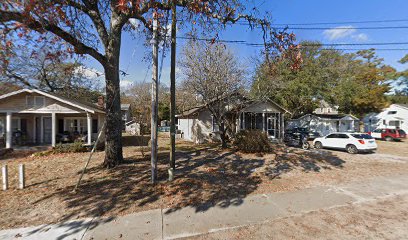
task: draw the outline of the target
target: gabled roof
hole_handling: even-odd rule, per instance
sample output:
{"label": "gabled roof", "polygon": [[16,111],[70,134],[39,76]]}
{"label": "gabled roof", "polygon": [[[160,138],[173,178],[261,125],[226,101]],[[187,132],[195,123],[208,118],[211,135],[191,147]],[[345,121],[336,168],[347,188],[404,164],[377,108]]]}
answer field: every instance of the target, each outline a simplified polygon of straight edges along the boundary
{"label": "gabled roof", "polygon": [[314,116],[322,120],[340,120],[346,117],[350,117],[354,119],[354,120],[358,120],[358,118],[350,114],[307,114],[295,119],[292,120],[296,120],[304,118],[309,116],[312,117]]}
{"label": "gabled roof", "polygon": [[56,94],[54,93],[49,93],[35,89],[22,89],[17,91],[16,91],[6,94],[0,96],[0,100],[23,93],[36,93],[56,100],[69,105],[80,109],[91,113],[95,113],[96,112],[101,113],[105,113],[104,109],[101,108],[94,104],[81,102],[77,100],[73,100]]}
{"label": "gabled roof", "polygon": [[[290,112],[272,100],[268,98],[267,98],[263,100],[249,100],[245,97],[240,94],[240,93],[235,92],[232,94],[237,94],[241,97],[243,101],[232,109],[230,110],[233,111],[240,111],[245,108],[262,102],[266,102],[270,103],[280,110],[280,111],[291,114]],[[179,117],[184,117],[192,115],[199,112],[207,107],[204,103],[203,105],[197,106],[193,108],[187,110],[176,116]],[[227,95],[215,100],[211,100],[209,104],[213,103],[215,101],[220,101],[226,98]]]}
{"label": "gabled roof", "polygon": [[270,103],[280,110],[281,111],[285,113],[287,113],[292,114],[292,113],[283,107],[281,106],[277,103],[269,98],[265,98],[264,100],[250,100],[248,101],[246,106],[243,107],[246,108],[259,103],[265,102]]}

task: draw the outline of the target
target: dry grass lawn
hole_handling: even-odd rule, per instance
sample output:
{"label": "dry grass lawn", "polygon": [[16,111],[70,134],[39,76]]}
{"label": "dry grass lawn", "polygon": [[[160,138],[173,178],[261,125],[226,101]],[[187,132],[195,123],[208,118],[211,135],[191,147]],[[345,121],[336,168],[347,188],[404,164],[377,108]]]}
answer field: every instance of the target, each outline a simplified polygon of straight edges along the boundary
{"label": "dry grass lawn", "polygon": [[[1,165],[8,164],[11,190],[0,192],[1,209],[0,214],[0,229],[49,223],[85,217],[114,216],[156,208],[168,208],[173,211],[186,206],[193,206],[202,212],[218,203],[225,206],[236,204],[236,200],[251,194],[282,191],[290,191],[320,185],[325,185],[358,180],[379,176],[400,174],[408,172],[408,165],[406,161],[389,161],[381,155],[394,155],[407,156],[408,146],[407,142],[394,143],[380,142],[379,155],[350,155],[344,152],[328,151],[306,151],[274,145],[274,153],[263,155],[242,154],[229,150],[223,150],[211,145],[196,145],[178,140],[177,166],[176,179],[172,182],[167,182],[168,156],[168,138],[160,137],[159,182],[156,186],[150,183],[150,158],[147,147],[131,146],[135,142],[142,144],[146,142],[126,137],[124,151],[125,163],[112,170],[107,170],[100,167],[104,156],[104,152],[97,152],[94,156],[78,192],[72,192],[81,171],[88,157],[88,153],[62,154],[39,157],[32,157],[30,152],[15,152],[4,157],[0,161]],[[17,167],[21,162],[26,165],[27,189],[17,191]]]}

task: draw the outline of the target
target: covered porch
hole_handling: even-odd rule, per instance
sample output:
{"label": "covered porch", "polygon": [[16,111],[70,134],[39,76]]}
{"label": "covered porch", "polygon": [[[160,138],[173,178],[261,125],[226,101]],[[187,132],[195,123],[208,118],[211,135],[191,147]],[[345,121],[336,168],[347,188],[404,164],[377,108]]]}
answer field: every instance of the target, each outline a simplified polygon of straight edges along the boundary
{"label": "covered porch", "polygon": [[359,120],[353,116],[349,115],[347,115],[345,116],[337,121],[336,120],[337,128],[337,132],[358,132],[359,130],[358,128]]}
{"label": "covered porch", "polygon": [[284,134],[284,113],[276,112],[271,112],[267,111],[263,112],[252,112],[242,111],[239,115],[237,127],[237,131],[244,130],[260,130],[267,133],[268,137],[272,139],[282,139]]}
{"label": "covered porch", "polygon": [[88,112],[72,114],[52,112],[53,113],[22,113],[9,111],[5,113],[0,113],[0,147],[11,148],[18,146],[27,146],[48,145],[55,146],[59,143],[71,142],[76,140],[80,140],[89,145],[95,140],[99,129],[102,123],[102,115]]}

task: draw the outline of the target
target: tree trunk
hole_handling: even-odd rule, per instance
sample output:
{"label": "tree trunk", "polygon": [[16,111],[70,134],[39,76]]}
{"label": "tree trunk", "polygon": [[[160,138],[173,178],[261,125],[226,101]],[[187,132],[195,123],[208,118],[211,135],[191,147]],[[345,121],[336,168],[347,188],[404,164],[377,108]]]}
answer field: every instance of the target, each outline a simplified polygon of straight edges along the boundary
{"label": "tree trunk", "polygon": [[106,120],[105,143],[105,157],[103,166],[107,168],[112,168],[123,162],[122,143],[122,123],[120,93],[119,63],[121,35],[121,31],[119,31],[115,34],[112,34],[110,43],[106,50],[106,55],[107,61],[104,67],[106,84]]}
{"label": "tree trunk", "polygon": [[219,125],[220,135],[222,146],[223,149],[227,148],[227,142],[226,129],[224,123],[223,123]]}

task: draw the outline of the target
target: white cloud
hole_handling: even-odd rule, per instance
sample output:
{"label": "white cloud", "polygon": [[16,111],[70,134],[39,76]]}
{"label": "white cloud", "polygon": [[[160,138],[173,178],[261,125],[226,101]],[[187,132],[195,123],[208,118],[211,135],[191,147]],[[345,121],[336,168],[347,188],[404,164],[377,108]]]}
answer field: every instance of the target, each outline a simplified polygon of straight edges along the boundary
{"label": "white cloud", "polygon": [[357,30],[352,26],[340,26],[331,29],[325,30],[323,33],[324,36],[330,40],[335,40],[345,38],[350,36],[354,34]]}
{"label": "white cloud", "polygon": [[136,29],[138,29],[141,25],[142,24],[139,20],[134,18],[130,18],[129,21],[130,24]]}
{"label": "white cloud", "polygon": [[352,40],[360,42],[364,42],[368,40],[369,38],[367,34],[363,33],[359,33],[356,28],[350,25],[348,26],[342,26],[336,27],[323,31],[323,34],[325,38],[331,41],[348,38],[349,39],[351,38]]}
{"label": "white cloud", "polygon": [[84,77],[89,79],[93,79],[101,77],[103,74],[104,73],[97,70],[97,69],[85,67],[86,66],[80,66],[75,69],[75,73],[78,74],[82,75]]}
{"label": "white cloud", "polygon": [[359,34],[353,35],[352,38],[357,41],[362,42],[364,42],[368,40],[368,38],[367,34],[361,33]]}
{"label": "white cloud", "polygon": [[120,83],[120,87],[122,91],[127,89],[131,87],[133,85],[133,81],[129,80],[121,80]]}

